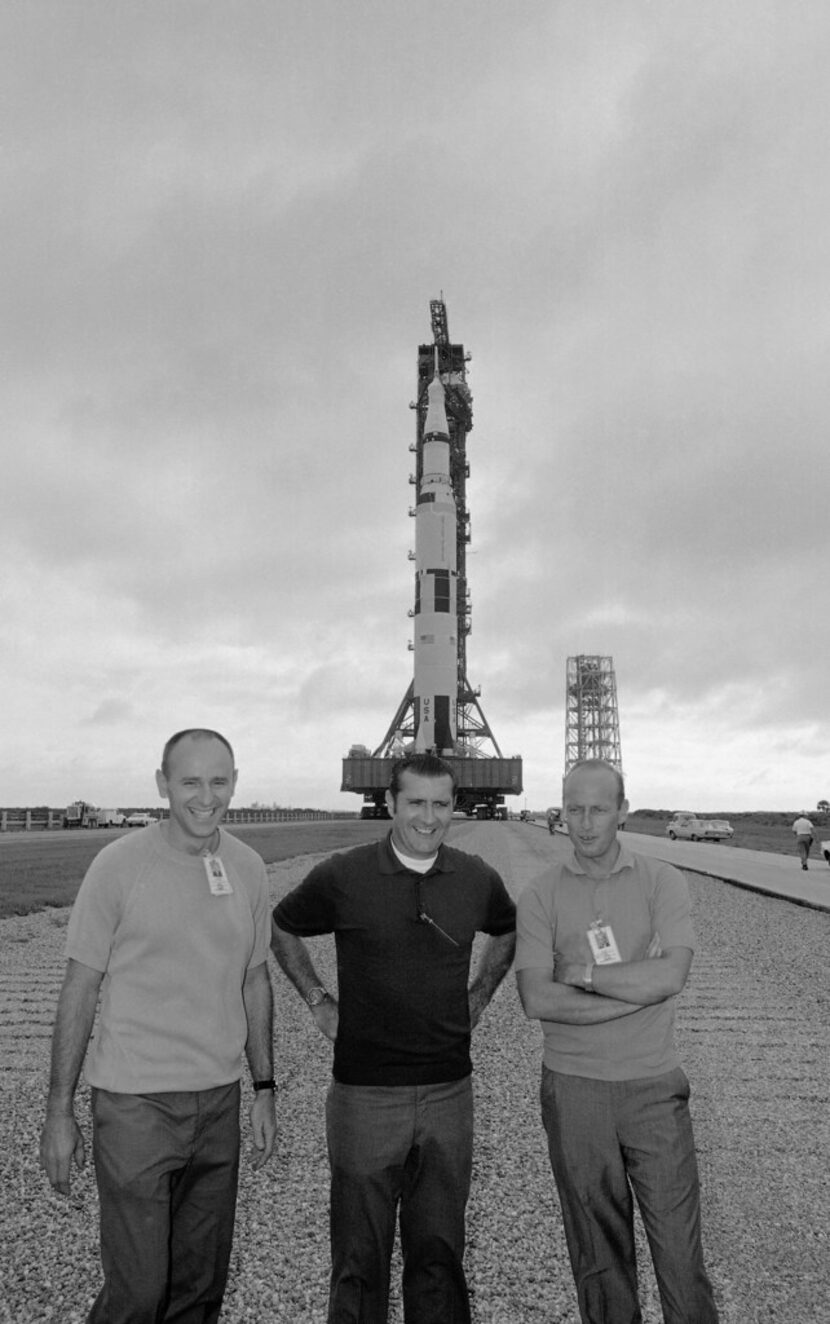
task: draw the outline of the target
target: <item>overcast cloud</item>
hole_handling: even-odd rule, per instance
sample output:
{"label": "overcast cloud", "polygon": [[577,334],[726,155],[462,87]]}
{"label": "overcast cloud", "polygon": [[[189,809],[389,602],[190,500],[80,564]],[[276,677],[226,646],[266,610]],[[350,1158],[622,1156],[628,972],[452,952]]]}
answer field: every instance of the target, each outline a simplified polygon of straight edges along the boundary
{"label": "overcast cloud", "polygon": [[378,745],[411,678],[411,453],[417,345],[430,339],[429,300],[444,291],[451,335],[472,353],[470,676],[504,753],[524,755],[527,806],[557,804],[564,756],[566,657],[586,652],[615,658],[623,759],[634,806],[809,809],[830,792],[825,696],[830,620],[824,594],[830,535],[828,465],[830,12],[822,0],[597,0],[404,4],[403,0],[129,3],[62,0],[6,7],[0,16],[2,115],[0,250],[3,448],[0,499],[1,804],[152,804],[161,744],[175,728],[216,725],[235,743],[241,774],[237,801],[358,808],[339,788],[341,758],[353,742]]}

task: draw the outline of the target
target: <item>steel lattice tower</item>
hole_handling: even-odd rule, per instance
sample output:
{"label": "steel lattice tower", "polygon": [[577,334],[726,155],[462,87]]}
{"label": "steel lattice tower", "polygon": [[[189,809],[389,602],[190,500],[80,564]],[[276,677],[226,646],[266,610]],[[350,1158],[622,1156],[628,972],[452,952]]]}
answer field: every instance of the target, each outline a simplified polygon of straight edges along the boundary
{"label": "steel lattice tower", "polygon": [[616,681],[612,656],[579,655],[567,659],[566,700],[566,735],[565,776],[577,762],[587,759],[603,759],[622,772]]}

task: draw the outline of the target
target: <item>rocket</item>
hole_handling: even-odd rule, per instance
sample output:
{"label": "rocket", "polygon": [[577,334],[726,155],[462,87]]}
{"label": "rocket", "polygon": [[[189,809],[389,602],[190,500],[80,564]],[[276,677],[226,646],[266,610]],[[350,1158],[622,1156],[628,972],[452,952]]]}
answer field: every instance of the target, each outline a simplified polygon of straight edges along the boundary
{"label": "rocket", "polygon": [[426,420],[424,424],[421,477],[416,506],[414,680],[415,752],[454,753],[456,740],[458,683],[456,509],[450,472],[450,444],[444,393],[436,362],[435,371],[428,388]]}

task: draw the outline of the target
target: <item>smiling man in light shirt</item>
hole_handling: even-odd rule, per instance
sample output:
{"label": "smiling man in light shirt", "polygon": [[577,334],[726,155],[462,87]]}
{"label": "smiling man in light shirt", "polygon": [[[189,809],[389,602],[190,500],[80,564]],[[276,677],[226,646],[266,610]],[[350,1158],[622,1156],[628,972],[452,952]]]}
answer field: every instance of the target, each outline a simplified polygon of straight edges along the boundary
{"label": "smiling man in light shirt", "polygon": [[[387,1324],[391,1253],[398,1210],[404,1263],[403,1296],[405,1324],[468,1324],[470,1310],[463,1264],[466,1204],[471,1182],[473,1119],[470,1046],[471,1031],[509,967],[515,943],[515,908],[497,872],[477,857],[443,845],[452,820],[455,780],[451,766],[433,754],[412,754],[394,765],[386,801],[393,824],[388,837],[323,861],[275,908],[272,947],[277,960],[309,1007],[317,1029],[334,1043],[333,1076],[325,1106],[331,1177],[331,1277],[328,1324]],[[303,938],[334,933],[338,973],[338,1000],[323,987]],[[472,944],[478,930],[490,935],[469,984]]]}
{"label": "smiling man in light shirt", "polygon": [[686,879],[670,865],[633,852],[616,836],[629,811],[621,772],[602,760],[585,760],[568,772],[563,785],[563,814],[570,836],[549,870],[527,885],[518,902],[516,969],[519,992],[527,1017],[540,1020],[543,1033],[542,1112],[583,1324],[635,1324],[642,1319],[638,1298],[632,1193],[636,1196],[650,1245],[665,1319],[673,1324],[715,1324],[718,1318],[701,1248],[698,1172],[688,1103],[689,1087],[673,1042],[674,1000],[684,987],[692,961],[694,941]]}
{"label": "smiling man in light shirt", "polygon": [[[167,742],[156,778],[159,793],[169,801],[170,817],[111,843],[96,856],[80,888],[67,930],[67,968],[56,1017],[47,1112],[41,1138],[41,1162],[55,1190],[68,1194],[72,1161],[84,1165],[84,1141],[74,1115],[74,1096],[83,1061],[92,1090],[93,1148],[100,1203],[104,1284],[88,1316],[89,1324],[155,1324],[169,1320],[211,1324],[219,1318],[232,1244],[240,1148],[239,1115],[243,1051],[255,1082],[250,1114],[257,1169],[270,1159],[275,1139],[271,985],[268,972],[269,898],[266,870],[260,856],[220,827],[238,780],[232,748],[219,732],[200,728],[178,732]],[[99,993],[101,1004],[97,1032],[90,1042]]]}

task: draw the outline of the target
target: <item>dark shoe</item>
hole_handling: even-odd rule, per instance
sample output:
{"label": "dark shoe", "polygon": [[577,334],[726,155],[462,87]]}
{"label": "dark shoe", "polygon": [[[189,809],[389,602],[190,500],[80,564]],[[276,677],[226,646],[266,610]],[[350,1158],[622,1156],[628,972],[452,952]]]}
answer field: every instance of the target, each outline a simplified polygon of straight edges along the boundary
{"label": "dark shoe", "polygon": [[809,866],[805,863],[803,863],[801,867],[803,871],[807,871]]}

